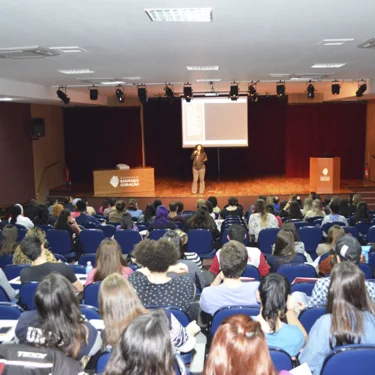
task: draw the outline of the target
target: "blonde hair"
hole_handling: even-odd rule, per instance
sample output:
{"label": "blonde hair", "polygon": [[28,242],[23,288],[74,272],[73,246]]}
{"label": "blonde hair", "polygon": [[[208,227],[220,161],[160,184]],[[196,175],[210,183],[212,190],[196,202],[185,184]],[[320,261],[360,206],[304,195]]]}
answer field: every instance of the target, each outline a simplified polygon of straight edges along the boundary
{"label": "blonde hair", "polygon": [[42,244],[44,244],[46,241],[46,232],[41,229],[41,228],[34,226],[34,227],[28,230],[26,234],[27,237],[31,236],[39,239]]}
{"label": "blonde hair", "polygon": [[307,198],[304,200],[303,213],[306,215],[307,212],[311,210],[312,210],[312,206],[313,202],[312,198]]}
{"label": "blonde hair", "polygon": [[322,214],[322,203],[319,199],[315,199],[312,203],[312,205],[311,209],[314,214],[314,216],[321,216]]}
{"label": "blonde hair", "polygon": [[58,218],[60,215],[60,214],[64,209],[63,205],[61,204],[55,204],[52,209],[52,215],[54,218]]}

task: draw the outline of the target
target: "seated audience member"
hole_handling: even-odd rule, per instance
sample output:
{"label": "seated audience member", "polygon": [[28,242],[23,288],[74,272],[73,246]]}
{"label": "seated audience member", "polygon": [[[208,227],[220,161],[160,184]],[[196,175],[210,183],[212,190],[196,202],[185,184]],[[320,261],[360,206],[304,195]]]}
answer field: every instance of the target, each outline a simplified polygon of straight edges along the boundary
{"label": "seated audience member", "polygon": [[[349,235],[345,235],[338,239],[336,243],[335,250],[335,256],[334,263],[350,262],[357,266],[359,265],[361,259],[362,251],[361,245],[357,239]],[[321,305],[325,305],[327,302],[327,298],[329,287],[330,281],[330,277],[326,277],[318,280],[316,283],[312,292],[311,298],[307,298],[308,302],[308,306]],[[375,284],[366,280],[365,283],[367,291],[372,302],[375,302]]]}
{"label": "seated audience member", "polygon": [[319,244],[316,250],[317,256],[321,256],[332,251],[334,252],[336,241],[340,238],[345,235],[345,231],[344,230],[341,226],[337,225],[333,225],[328,232],[327,241],[328,242]]}
{"label": "seated audience member", "polygon": [[89,205],[88,199],[82,198],[82,199],[86,204],[86,211],[88,215],[92,216],[96,215],[96,211],[93,207]]}
{"label": "seated audience member", "polygon": [[[195,254],[198,259],[200,263],[200,268],[196,262],[187,258],[184,251],[183,241],[187,242],[187,235],[183,232],[179,230],[175,230],[173,231],[169,231],[164,234],[163,238],[173,243],[179,251],[180,256],[178,261],[183,264],[185,264],[188,268],[188,274],[193,283],[199,287],[202,290],[206,285],[201,268],[202,267],[200,257],[195,253],[188,253],[191,254]],[[168,273],[168,276],[179,276],[179,274]]]}
{"label": "seated audience member", "polygon": [[[244,315],[235,315],[227,318],[221,323],[214,336],[202,375],[276,375],[278,374],[274,367],[267,345],[266,339],[259,322],[254,321],[250,316]],[[282,370],[279,375],[286,375],[291,373]]]}
{"label": "seated audience member", "polygon": [[[173,232],[177,233],[180,236],[181,240],[181,244],[179,249],[180,251],[180,259],[185,259],[191,261],[192,261],[197,265],[199,269],[202,269],[202,262],[198,254],[197,253],[188,251],[188,238],[187,234],[183,231],[179,229],[175,229]],[[171,231],[167,232],[168,233]]]}
{"label": "seated audience member", "polygon": [[[114,348],[110,359],[105,370],[104,375],[123,375],[128,374],[151,375],[175,375],[174,365],[175,359],[168,326],[168,321],[165,315],[162,311],[154,311],[149,314],[142,315],[130,322],[121,334],[119,341]],[[186,374],[183,362],[179,362],[180,374]]]}
{"label": "seated audience member", "polygon": [[209,200],[213,206],[213,212],[217,214],[220,214],[221,211],[219,206],[218,205],[217,198],[215,196],[211,196],[208,198],[208,202]]}
{"label": "seated audience member", "polygon": [[258,199],[256,202],[254,212],[249,219],[249,231],[250,235],[254,238],[255,242],[257,242],[260,231],[267,228],[278,228],[279,224],[275,216],[267,212],[266,205],[265,201]]}
{"label": "seated audience member", "polygon": [[177,209],[177,213],[178,215],[182,215],[184,210],[184,203],[181,201],[176,201]]}
{"label": "seated audience member", "polygon": [[237,216],[242,217],[243,215],[243,207],[238,203],[238,199],[235,197],[230,197],[228,200],[228,205],[226,205],[220,213],[220,216],[224,219],[228,217],[229,216]]}
{"label": "seated audience member", "polygon": [[55,204],[52,209],[52,216],[51,220],[52,224],[54,224],[60,215],[63,210],[64,210],[64,206],[61,204]]}
{"label": "seated audience member", "polygon": [[98,214],[103,215],[103,213],[105,209],[110,207],[109,202],[109,200],[108,199],[104,199],[102,205],[103,206],[100,206],[98,210]]}
{"label": "seated audience member", "polygon": [[[102,281],[99,292],[99,309],[104,322],[103,340],[107,350],[110,349],[118,343],[124,329],[135,319],[139,317],[150,313],[142,304],[131,284],[119,274],[115,273],[108,276]],[[190,323],[185,329],[174,316],[171,312],[166,311],[166,315],[168,319],[171,339],[175,349],[181,352],[190,352],[194,348],[196,341],[194,335],[200,331],[195,322]]]}
{"label": "seated audience member", "polygon": [[350,215],[354,215],[356,213],[357,209],[358,206],[361,201],[361,195],[357,193],[351,196],[351,204],[349,206],[350,211]]}
{"label": "seated audience member", "polygon": [[11,209],[9,223],[15,225],[21,225],[27,229],[30,229],[34,227],[33,223],[28,217],[24,217],[23,214],[23,207],[19,204],[15,204]]}
{"label": "seated audience member", "polygon": [[13,300],[16,298],[16,292],[12,287],[9,282],[5,274],[1,268],[0,271],[0,288],[1,286],[11,302]]}
{"label": "seated audience member", "polygon": [[[48,208],[46,204],[39,204],[38,207],[37,214],[33,219],[34,226],[35,225],[50,225],[54,223],[54,220],[50,217],[48,212]],[[59,204],[56,204],[52,207],[54,207]],[[53,214],[53,210],[52,208],[52,212]],[[62,208],[62,205],[58,205],[61,206]]]}
{"label": "seated audience member", "polygon": [[275,196],[274,198],[273,196],[273,201],[274,211],[277,212],[280,210],[279,197]]}
{"label": "seated audience member", "polygon": [[116,203],[116,199],[112,198],[111,197],[108,201],[108,207],[104,208],[103,213],[103,217],[108,217],[111,211],[115,210],[116,209],[115,207]]}
{"label": "seated audience member", "polygon": [[64,209],[71,211],[75,210],[74,209],[73,202],[74,197],[73,196],[69,196],[69,197],[64,199],[64,203],[63,208]]}
{"label": "seated audience member", "polygon": [[226,306],[253,305],[257,304],[256,292],[260,283],[255,281],[251,282],[242,282],[241,277],[246,267],[248,260],[248,254],[244,245],[236,241],[230,241],[222,247],[220,254],[220,263],[221,271],[212,283],[210,287],[203,289],[200,300],[201,309],[205,312],[212,315],[221,308]]}
{"label": "seated audience member", "polygon": [[2,230],[0,238],[0,256],[4,256],[9,255],[14,253],[17,247],[17,245],[18,231],[16,226],[11,224],[7,224]]}
{"label": "seated audience member", "polygon": [[80,225],[84,227],[89,224],[96,225],[100,225],[100,222],[95,218],[94,217],[87,214],[87,208],[86,204],[83,200],[79,200],[76,205],[77,208],[80,215],[76,217],[76,221],[78,225]]}
{"label": "seated audience member", "polygon": [[22,270],[20,275],[21,283],[23,284],[27,282],[37,281],[39,282],[46,278],[50,273],[56,272],[66,277],[70,281],[77,292],[83,292],[83,286],[74,273],[73,268],[64,263],[56,263],[48,262],[45,254],[46,250],[43,243],[38,238],[29,236],[22,241],[20,245],[22,252],[33,262],[33,266]]}
{"label": "seated audience member", "polygon": [[179,222],[184,223],[185,221],[185,217],[177,213],[178,209],[178,207],[176,203],[171,201],[169,205],[170,211],[168,215],[168,219],[175,222]]}
{"label": "seated audience member", "polygon": [[326,215],[322,208],[322,202],[319,200],[315,199],[312,203],[312,205],[311,210],[307,211],[304,218],[305,220],[309,218],[316,217],[323,217]]}
{"label": "seated audience member", "polygon": [[91,356],[97,353],[100,349],[102,344],[102,340],[99,332],[88,322],[84,321],[80,311],[79,301],[71,284],[65,277],[58,273],[53,272],[46,277],[39,285],[35,294],[35,300],[36,310],[24,312],[19,319],[16,328],[16,336],[21,344],[27,343],[39,347],[48,347],[62,350],[67,356],[75,358],[79,360],[86,356]]}
{"label": "seated audience member", "polygon": [[102,241],[99,246],[96,253],[96,267],[94,268],[88,273],[86,281],[86,286],[94,282],[101,281],[111,274],[116,273],[123,276],[124,278],[128,278],[133,271],[131,268],[127,267],[127,261],[123,258],[121,249],[119,245],[116,240],[107,238]]}
{"label": "seated audience member", "polygon": [[301,363],[307,363],[313,375],[319,375],[324,361],[327,355],[335,348],[351,344],[373,344],[375,335],[375,308],[366,291],[364,275],[357,266],[348,262],[336,264],[332,271],[328,290],[326,314],[319,318],[310,330],[308,342],[299,359]]}
{"label": "seated audience member", "polygon": [[153,204],[156,210],[159,206],[160,206],[162,205],[162,201],[159,199],[155,199],[153,203]]}
{"label": "seated audience member", "polygon": [[357,207],[357,209],[355,213],[353,221],[356,225],[359,222],[370,222],[370,217],[368,211],[368,207],[366,202],[360,202]]}
{"label": "seated audience member", "polygon": [[[269,267],[263,255],[259,249],[254,247],[246,247],[247,252],[248,256],[247,260],[247,264],[253,265],[259,269],[260,275],[261,277],[268,275],[269,271]],[[228,241],[236,241],[244,245],[246,237],[246,230],[242,225],[234,224],[229,227],[228,232]],[[220,261],[220,256],[221,250],[218,250],[214,257],[210,268],[210,272],[214,274],[215,276],[219,274],[221,268]]]}
{"label": "seated audience member", "polygon": [[46,205],[47,205],[48,209],[48,214],[51,215],[52,215],[52,211],[53,207],[55,204],[59,204],[59,200],[57,199],[49,198],[49,199]]}
{"label": "seated audience member", "polygon": [[309,197],[314,200],[316,199],[317,193],[315,192],[310,192]]}
{"label": "seated audience member", "polygon": [[284,211],[287,211],[287,213],[286,217],[290,220],[292,219],[303,220],[303,215],[301,211],[299,203],[298,204],[297,200],[292,200],[285,206]]}
{"label": "seated audience member", "polygon": [[138,227],[135,224],[130,214],[126,213],[124,213],[121,218],[120,222],[120,226],[117,227],[117,229],[139,231]]}
{"label": "seated audience member", "polygon": [[74,239],[81,231],[75,219],[71,217],[71,212],[68,210],[63,210],[54,226],[54,229],[59,230],[63,230],[67,231],[72,239]]}
{"label": "seated audience member", "polygon": [[278,216],[283,217],[281,218],[286,217],[288,216],[288,211],[285,210],[286,205],[287,207],[288,202],[286,200],[282,200],[279,206],[279,211],[277,212]]}
{"label": "seated audience member", "polygon": [[[305,246],[303,242],[299,240],[298,232],[296,227],[294,223],[292,222],[286,222],[288,223],[283,223],[282,228],[282,229],[287,230],[293,233],[294,239],[294,249],[296,254],[300,254],[304,255],[308,262],[313,262],[311,256],[305,250]],[[273,251],[274,249],[274,244],[273,246]]]}
{"label": "seated audience member", "polygon": [[290,231],[282,229],[278,233],[276,237],[274,250],[273,254],[267,257],[267,261],[271,268],[271,272],[276,272],[279,267],[283,264],[294,263],[302,263],[306,262],[306,257],[302,254],[295,252],[295,245],[294,234]]}
{"label": "seated audience member", "polygon": [[267,197],[265,195],[261,195],[257,198],[260,200],[263,200],[265,203],[267,201]]}
{"label": "seated audience member", "polygon": [[138,207],[137,201],[134,199],[130,199],[128,204],[127,213],[128,213],[133,217],[138,219],[143,213]]}
{"label": "seated audience member", "polygon": [[168,219],[168,211],[167,209],[163,204],[156,209],[156,215],[154,221],[149,225],[148,230],[147,228],[149,234],[153,229],[170,229],[172,230],[177,229],[177,225]]}
{"label": "seated audience member", "polygon": [[350,211],[349,207],[348,200],[347,198],[341,198],[339,202],[339,214],[345,217],[345,218],[349,218],[351,215],[350,216]]}
{"label": "seated audience member", "polygon": [[201,205],[197,210],[193,216],[186,221],[184,229],[185,234],[192,229],[205,229],[209,230],[212,234],[214,239],[220,238],[220,233],[218,230],[215,222],[209,214],[207,206]]}
{"label": "seated audience member", "polygon": [[[57,262],[55,257],[53,253],[49,250],[47,249],[48,243],[46,239],[46,234],[43,230],[38,227],[35,227],[31,229],[26,233],[26,237],[34,237],[38,239],[43,245],[44,243],[45,251],[45,256],[48,262],[54,263]],[[22,251],[20,245],[18,245],[14,253],[13,258],[13,264],[29,264],[33,265],[33,263]]]}
{"label": "seated audience member", "polygon": [[197,209],[201,206],[206,205],[206,201],[202,198],[198,198],[200,199],[197,199],[196,203],[196,207]]}
{"label": "seated audience member", "polygon": [[276,219],[278,223],[278,226],[281,227],[282,225],[282,218],[280,216],[276,215],[274,208],[274,206],[272,205],[267,205],[266,208],[267,213],[268,213],[275,216]]}
{"label": "seated audience member", "polygon": [[121,200],[116,202],[115,209],[110,212],[108,218],[109,218],[108,222],[111,223],[121,223],[121,220],[124,213],[125,213],[126,205],[124,201]]}
{"label": "seated audience member", "polygon": [[73,211],[71,211],[71,214],[73,218],[77,218],[80,214],[78,207],[77,209],[77,204],[80,200],[81,202],[81,198],[77,198],[73,199],[72,203],[73,207]]}
{"label": "seated audience member", "polygon": [[32,220],[37,216],[38,210],[38,203],[35,199],[31,199],[28,204],[24,211],[24,216]]}
{"label": "seated audience member", "polygon": [[206,202],[205,200],[205,204],[208,209],[208,211],[213,220],[217,219],[216,218],[216,216],[214,212],[213,211],[213,206],[211,202],[207,200]]}
{"label": "seated audience member", "polygon": [[[157,242],[149,240],[145,240],[135,246],[134,250],[136,259],[144,268],[139,269],[130,275],[128,279],[135,289],[140,299],[145,306],[165,306],[169,305],[181,307],[188,314],[189,304],[193,301],[195,294],[195,287],[188,275],[183,275],[179,277],[173,278],[168,277],[167,272],[178,272],[179,267],[174,267],[179,259],[179,252],[175,246],[165,239],[161,239]],[[137,256],[137,247],[142,248],[141,257]],[[185,266],[184,272],[187,271]]]}
{"label": "seated audience member", "polygon": [[155,218],[156,213],[156,209],[153,203],[148,203],[143,214],[139,216],[138,221],[138,222],[143,223],[152,223]]}
{"label": "seated audience member", "polygon": [[262,329],[265,334],[268,346],[273,346],[278,347],[286,351],[292,357],[297,355],[304,346],[307,333],[298,319],[293,309],[293,301],[290,295],[290,283],[286,278],[279,274],[275,273],[269,275],[261,281],[259,288],[259,296],[261,303],[261,310],[259,315],[252,318],[260,323]]}
{"label": "seated audience member", "polygon": [[[346,225],[344,226],[348,226],[348,222],[346,218],[344,216],[340,215],[339,214],[339,205],[337,202],[333,201],[332,203],[331,201],[329,208],[331,213],[324,217],[324,218],[321,224],[321,226],[322,228],[324,224],[332,222],[342,222]],[[323,231],[323,235],[326,236],[326,235]]]}
{"label": "seated audience member", "polygon": [[312,198],[306,198],[304,201],[304,203],[302,211],[303,216],[305,217],[308,211],[312,210],[312,206],[313,202]]}

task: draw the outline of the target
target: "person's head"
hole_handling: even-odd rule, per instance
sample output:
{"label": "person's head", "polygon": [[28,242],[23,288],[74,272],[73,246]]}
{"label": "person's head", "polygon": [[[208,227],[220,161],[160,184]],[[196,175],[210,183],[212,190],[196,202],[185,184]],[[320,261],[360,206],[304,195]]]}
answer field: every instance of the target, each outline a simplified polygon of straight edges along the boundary
{"label": "person's head", "polygon": [[134,223],[132,218],[130,214],[128,213],[124,213],[121,218],[121,224],[120,228],[126,230],[132,230],[134,226]]}
{"label": "person's head", "polygon": [[322,202],[320,200],[316,199],[314,200],[313,200],[312,204],[312,208],[313,212],[317,215],[315,216],[320,216],[322,213]]}
{"label": "person's head", "polygon": [[144,213],[144,220],[147,221],[145,222],[150,221],[155,217],[156,213],[156,209],[153,203],[148,203],[146,207]]}
{"label": "person's head", "polygon": [[245,246],[241,242],[231,240],[224,245],[221,250],[220,255],[220,261],[221,269],[225,278],[234,279],[239,279],[245,270],[248,260],[248,254]]}
{"label": "person's head", "polygon": [[[52,215],[54,218],[58,218],[61,212],[64,210],[64,206],[61,204],[55,204],[52,209]],[[47,218],[48,216],[48,208],[47,210]]]}
{"label": "person's head", "polygon": [[181,254],[182,240],[179,234],[174,230],[169,230],[164,234],[163,238],[172,243],[173,243],[180,252],[180,256]]}
{"label": "person's head", "polygon": [[367,203],[362,201],[358,203],[356,211],[355,216],[356,221],[366,220],[369,219],[368,208]]}
{"label": "person's head", "polygon": [[339,214],[339,203],[334,201],[331,202],[329,207],[332,214],[335,215]]}
{"label": "person's head", "polygon": [[164,224],[168,222],[168,218],[167,220],[168,214],[168,208],[163,205],[159,206],[158,206],[156,210],[156,214],[154,222],[156,225],[160,224]]}
{"label": "person's head", "polygon": [[130,199],[128,203],[128,210],[130,211],[134,211],[138,210],[138,208],[137,201],[134,199]]}
{"label": "person's head", "polygon": [[131,251],[131,256],[139,266],[143,266],[146,267],[145,265],[148,261],[150,257],[150,254],[153,254],[156,245],[156,241],[152,240],[146,239],[135,245],[135,246],[132,252]]}
{"label": "person's head", "polygon": [[52,347],[62,350],[69,356],[76,357],[80,348],[86,341],[86,331],[80,311],[79,302],[72,285],[67,278],[58,273],[53,272],[46,277],[38,286],[35,294],[35,304],[41,325],[40,328],[45,339],[45,346]]}
{"label": "person's head", "polygon": [[21,241],[20,246],[21,250],[25,256],[31,260],[33,262],[40,257],[41,257],[44,251],[44,247],[42,243],[39,238],[32,236],[27,236]]}
{"label": "person's head", "polygon": [[69,224],[68,224],[71,219],[71,213],[69,210],[63,209],[65,210],[62,210],[55,224],[55,229],[62,229],[66,228]]}
{"label": "person's head", "polygon": [[76,204],[77,211],[81,212],[82,213],[86,213],[87,209],[87,206],[85,201],[83,200],[78,200],[78,202]]}
{"label": "person's head", "polygon": [[336,240],[335,252],[337,261],[339,263],[348,261],[358,266],[361,258],[362,250],[361,246],[358,240],[354,237],[347,234]]}
{"label": "person's head", "polygon": [[205,200],[205,203],[208,209],[208,211],[210,214],[213,213],[213,206],[211,202],[207,200],[206,202]]}
{"label": "person's head", "polygon": [[249,315],[235,315],[225,319],[220,325],[214,336],[207,359],[203,375],[275,375],[277,374],[270,356],[265,336],[262,330],[260,323],[252,319]]}
{"label": "person's head", "polygon": [[15,204],[11,209],[10,211],[11,219],[10,223],[14,225],[15,224],[16,224],[17,219],[19,215],[22,215],[23,211],[23,209],[21,205],[17,204]]}
{"label": "person's head", "polygon": [[168,321],[163,311],[159,310],[138,317],[131,322],[129,324],[121,334],[120,340],[113,350],[111,357],[106,367],[104,375],[122,375],[126,374],[153,375],[175,375],[173,367],[174,357],[173,349],[170,337]]}
{"label": "person's head", "polygon": [[290,293],[290,282],[283,276],[276,273],[271,273],[261,281],[259,288],[259,295],[261,303],[261,314],[263,318],[268,324],[272,332],[275,332],[277,328],[277,323],[278,319],[284,321],[287,310],[287,300]]}
{"label": "person's head", "polygon": [[289,210],[289,214],[290,218],[294,218],[297,219],[302,218],[302,214],[301,212],[299,202],[298,204],[297,200],[292,200],[290,204]]}
{"label": "person's head", "polygon": [[177,211],[177,206],[175,202],[170,202],[169,205],[170,212],[173,213],[171,212],[176,213]]}
{"label": "person's head", "polygon": [[294,236],[292,232],[288,230],[281,229],[278,233],[276,237],[275,244],[274,255],[277,256],[287,257],[288,261],[294,258],[295,254],[295,243]]}
{"label": "person's head", "polygon": [[312,198],[306,198],[304,201],[303,209],[305,213],[308,211],[310,211],[312,209],[312,205],[313,201]]}
{"label": "person's head", "polygon": [[328,231],[328,233],[327,240],[332,249],[335,247],[336,241],[340,238],[345,235],[345,232],[341,225],[333,225]]}
{"label": "person's head", "polygon": [[238,200],[237,198],[232,196],[232,198],[231,196],[228,200],[228,204],[231,206],[237,206],[238,204]]}
{"label": "person's head", "polygon": [[232,224],[234,225],[229,226],[228,231],[228,239],[231,240],[241,242],[239,243],[243,244],[245,243],[246,235],[246,230],[242,225],[236,224]]}
{"label": "person's head", "polygon": [[204,148],[201,144],[197,144],[195,147],[196,152],[197,151],[204,152]]}
{"label": "person's head", "polygon": [[365,283],[365,277],[359,267],[349,262],[345,262],[334,265],[330,277],[330,283],[327,298],[326,312],[332,315],[332,321],[330,331],[330,344],[331,348],[338,346],[360,342],[364,332],[363,312],[368,311],[374,314],[375,309],[368,295]]}
{"label": "person's head", "polygon": [[47,242],[46,239],[46,232],[40,228],[35,226],[33,228],[29,229],[27,233],[26,232],[26,237],[33,237],[39,239],[40,242],[46,247]]}
{"label": "person's head", "polygon": [[274,205],[272,204],[268,204],[266,207],[266,212],[271,214],[274,215],[275,213]]}
{"label": "person's head", "polygon": [[282,200],[280,204],[280,211],[282,211],[284,209],[288,202],[286,201],[288,200]]}
{"label": "person's head", "polygon": [[196,208],[198,208],[203,205],[206,205],[206,201],[204,199],[200,198],[196,201]]}
{"label": "person's head", "polygon": [[260,200],[262,200],[266,202],[267,198],[265,195],[261,195],[257,198]]}
{"label": "person's head", "polygon": [[100,281],[108,276],[113,273],[117,273],[122,275],[122,267],[127,265],[125,260],[122,254],[121,248],[116,240],[107,238],[102,241],[99,246],[96,253],[96,272],[94,276],[94,281]]}
{"label": "person's head", "polygon": [[215,196],[212,196],[208,197],[208,202],[209,200],[212,204],[214,208],[216,208],[218,204],[217,199]]}
{"label": "person's head", "polygon": [[300,207],[302,206],[302,201],[300,196],[296,196],[296,199],[295,199]]}
{"label": "person's head", "polygon": [[150,272],[161,273],[167,272],[168,268],[172,265],[176,264],[180,256],[179,251],[173,242],[163,238],[156,242],[156,245],[146,253],[142,254],[143,261],[142,265],[150,270]]}
{"label": "person's head", "polygon": [[325,205],[328,206],[329,206],[329,205],[331,201],[331,196],[327,195],[326,194],[324,201]]}
{"label": "person's head", "polygon": [[199,228],[210,229],[211,227],[212,218],[210,217],[208,209],[206,205],[201,205],[203,206],[199,206],[196,212],[192,217],[193,218],[189,219],[192,224],[193,227]]}
{"label": "person's head", "polygon": [[104,199],[102,203],[103,210],[104,209],[105,209],[109,207],[109,200],[108,199]]}
{"label": "person's head", "polygon": [[298,232],[296,227],[294,223],[292,222],[286,222],[282,224],[282,229],[288,231],[290,231],[293,235],[295,243],[296,242],[300,241],[299,240]]}
{"label": "person's head", "polygon": [[361,200],[361,195],[357,193],[353,195],[352,201],[353,205],[358,205]]}
{"label": "person's head", "polygon": [[7,224],[3,229],[1,233],[0,250],[0,255],[4,255],[8,253],[13,253],[17,245],[18,231],[16,226],[12,224]]}
{"label": "person's head", "polygon": [[184,211],[184,206],[183,202],[179,201],[176,202],[177,209],[177,213],[180,214]]}
{"label": "person's head", "polygon": [[331,202],[332,204],[333,202],[338,205],[340,204],[340,197],[336,195],[332,197]]}
{"label": "person's head", "polygon": [[266,201],[266,205],[273,205],[273,196],[268,196]]}
{"label": "person's head", "polygon": [[116,203],[116,199],[115,198],[111,198],[108,200],[109,204],[110,207],[114,207]]}
{"label": "person's head", "polygon": [[116,211],[121,214],[122,213],[125,211],[126,205],[124,201],[120,200],[121,201],[117,201],[115,207],[116,207]]}
{"label": "person's head", "polygon": [[[37,208],[37,213],[36,215],[41,221],[46,223],[47,224],[49,220],[49,215],[48,208],[46,204],[39,204]],[[57,205],[56,203],[55,206]]]}
{"label": "person's head", "polygon": [[317,193],[315,192],[311,192],[309,196],[312,200],[315,200],[316,198]]}
{"label": "person's head", "polygon": [[278,204],[279,202],[279,197],[275,196],[274,198],[273,196],[273,202],[274,204]]}
{"label": "person's head", "polygon": [[345,216],[349,215],[349,207],[348,200],[345,196],[345,198],[341,198],[339,202],[340,211],[340,215],[341,214]]}
{"label": "person's head", "polygon": [[153,204],[155,208],[156,210],[157,208],[158,207],[162,205],[162,201],[159,199],[155,199],[153,203]]}
{"label": "person's head", "polygon": [[140,316],[148,313],[139,299],[133,287],[127,279],[117,273],[113,273],[105,278],[101,283],[98,296],[100,313],[103,319],[105,327],[105,344],[108,345],[115,346],[118,342],[122,332],[128,325],[133,320]]}
{"label": "person's head", "polygon": [[260,213],[262,217],[263,216],[266,215],[267,211],[266,210],[266,204],[265,200],[259,199],[255,202],[254,213]]}

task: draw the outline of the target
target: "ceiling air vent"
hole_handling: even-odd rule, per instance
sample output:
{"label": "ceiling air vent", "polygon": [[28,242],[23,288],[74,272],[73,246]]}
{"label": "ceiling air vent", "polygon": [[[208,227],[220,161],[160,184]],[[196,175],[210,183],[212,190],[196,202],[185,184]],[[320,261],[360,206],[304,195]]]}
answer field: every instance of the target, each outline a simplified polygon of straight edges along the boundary
{"label": "ceiling air vent", "polygon": [[26,59],[41,58],[54,56],[59,55],[59,52],[42,47],[36,46],[32,46],[30,47],[18,47],[4,48],[0,48],[0,58],[7,59]]}
{"label": "ceiling air vent", "polygon": [[373,38],[375,37],[371,38],[364,42],[356,46],[359,48],[368,49],[375,49],[375,38]]}

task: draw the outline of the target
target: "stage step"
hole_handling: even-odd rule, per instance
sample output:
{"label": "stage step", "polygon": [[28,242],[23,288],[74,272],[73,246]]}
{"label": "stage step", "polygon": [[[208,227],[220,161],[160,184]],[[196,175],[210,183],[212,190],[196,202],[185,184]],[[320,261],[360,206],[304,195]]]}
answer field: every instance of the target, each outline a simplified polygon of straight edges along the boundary
{"label": "stage step", "polygon": [[368,208],[372,210],[375,209],[375,187],[367,186],[363,187],[349,187],[354,191],[352,192],[359,193],[361,196],[361,200],[362,200],[368,203]]}

